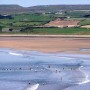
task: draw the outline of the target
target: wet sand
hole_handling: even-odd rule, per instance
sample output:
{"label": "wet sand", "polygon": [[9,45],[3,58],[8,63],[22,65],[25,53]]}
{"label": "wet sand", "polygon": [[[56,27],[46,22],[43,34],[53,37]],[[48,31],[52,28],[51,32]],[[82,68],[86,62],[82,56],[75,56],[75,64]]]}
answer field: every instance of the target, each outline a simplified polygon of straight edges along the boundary
{"label": "wet sand", "polygon": [[90,46],[90,39],[89,35],[88,37],[84,36],[86,37],[82,36],[84,37],[79,36],[81,37],[77,36],[79,37],[75,36],[74,37],[72,36],[48,36],[50,35],[46,36],[32,36],[34,35],[29,36],[25,36],[21,35],[20,37],[20,35],[16,36],[6,35],[8,36],[3,35],[5,36],[0,36],[0,48],[9,48],[23,50],[35,50],[43,52],[60,52],[69,51],[66,53],[79,53],[86,54],[90,54],[90,52],[88,51],[82,52],[78,51],[82,48],[88,48],[89,50]]}

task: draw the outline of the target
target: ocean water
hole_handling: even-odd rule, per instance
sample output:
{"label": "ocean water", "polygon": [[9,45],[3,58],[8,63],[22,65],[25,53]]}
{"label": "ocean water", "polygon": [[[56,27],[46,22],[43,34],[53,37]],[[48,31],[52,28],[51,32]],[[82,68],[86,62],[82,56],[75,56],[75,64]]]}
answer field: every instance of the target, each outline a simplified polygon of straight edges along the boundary
{"label": "ocean water", "polygon": [[19,50],[7,49],[1,48],[0,51],[0,90],[63,90],[68,87],[75,85],[77,85],[87,83],[90,81],[90,72],[89,74],[90,66],[90,57],[89,55],[75,54],[56,53],[44,53],[36,51],[31,51]]}

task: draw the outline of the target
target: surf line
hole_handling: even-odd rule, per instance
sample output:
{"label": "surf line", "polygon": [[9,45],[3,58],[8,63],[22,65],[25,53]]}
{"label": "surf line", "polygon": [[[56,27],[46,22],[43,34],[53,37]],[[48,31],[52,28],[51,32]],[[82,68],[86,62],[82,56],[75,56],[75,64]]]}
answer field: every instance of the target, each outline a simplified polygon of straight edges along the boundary
{"label": "surf line", "polygon": [[24,56],[21,54],[17,53],[9,52],[9,54],[17,56]]}
{"label": "surf line", "polygon": [[82,65],[79,69],[85,76],[85,80],[81,82],[78,83],[79,85],[87,83],[89,83],[90,81],[88,78],[89,77],[88,74],[86,74],[83,70],[82,72],[81,67],[83,67]]}
{"label": "surf line", "polygon": [[27,88],[26,90],[37,90],[39,86],[39,84],[34,84],[36,85],[33,85]]}

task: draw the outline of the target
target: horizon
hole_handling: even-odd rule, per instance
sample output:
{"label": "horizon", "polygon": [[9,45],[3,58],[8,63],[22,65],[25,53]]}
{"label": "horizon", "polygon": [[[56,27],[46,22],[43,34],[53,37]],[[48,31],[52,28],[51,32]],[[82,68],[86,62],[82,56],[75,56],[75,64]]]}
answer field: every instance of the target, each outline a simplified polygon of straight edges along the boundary
{"label": "horizon", "polygon": [[56,5],[90,5],[90,4],[52,4],[42,5],[38,5],[28,6],[24,6],[17,4],[0,4],[0,6],[4,5],[8,6],[9,5],[17,5],[23,7],[28,7],[39,6],[43,6]]}
{"label": "horizon", "polygon": [[42,5],[87,5],[85,4],[89,5],[90,3],[90,1],[86,0],[75,0],[71,1],[73,0],[67,0],[69,1],[65,0],[62,1],[58,0],[55,1],[51,0],[42,0],[44,1],[40,0],[27,0],[29,1],[21,0],[14,0],[16,1],[10,0],[1,0],[0,3],[0,5],[19,5],[25,7],[37,6]]}

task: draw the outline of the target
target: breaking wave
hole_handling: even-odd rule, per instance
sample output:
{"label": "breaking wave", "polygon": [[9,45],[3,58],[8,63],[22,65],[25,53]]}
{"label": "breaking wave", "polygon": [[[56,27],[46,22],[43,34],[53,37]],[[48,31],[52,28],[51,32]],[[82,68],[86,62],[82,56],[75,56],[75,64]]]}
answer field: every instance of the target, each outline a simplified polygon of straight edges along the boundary
{"label": "breaking wave", "polygon": [[[85,80],[83,81],[78,83],[79,85],[83,84],[88,83],[90,82],[88,74],[83,71],[84,76],[85,74]],[[81,66],[79,69],[82,73],[82,70],[80,68],[84,66]]]}
{"label": "breaking wave", "polygon": [[84,81],[78,83],[80,86],[82,84],[89,83],[90,81],[88,78],[88,75],[85,73],[84,73],[86,77]]}
{"label": "breaking wave", "polygon": [[39,84],[34,84],[36,85],[33,85],[27,88],[26,90],[37,90],[39,86]]}
{"label": "breaking wave", "polygon": [[17,56],[23,56],[23,55],[19,53],[9,52],[9,54]]}

